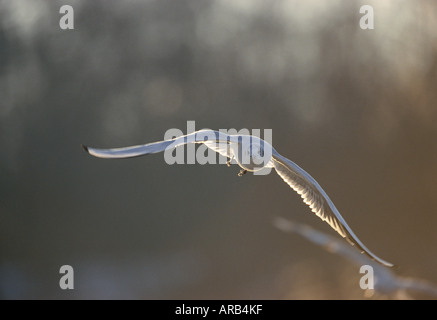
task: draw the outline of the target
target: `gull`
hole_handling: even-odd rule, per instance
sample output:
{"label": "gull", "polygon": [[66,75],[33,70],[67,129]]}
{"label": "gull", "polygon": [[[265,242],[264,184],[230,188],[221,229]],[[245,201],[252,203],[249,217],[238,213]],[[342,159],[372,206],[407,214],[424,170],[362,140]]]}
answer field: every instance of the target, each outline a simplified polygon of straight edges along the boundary
{"label": "gull", "polygon": [[91,155],[95,157],[109,159],[116,159],[137,157],[167,151],[190,143],[203,144],[212,150],[228,158],[227,166],[236,163],[242,168],[238,175],[242,176],[248,172],[257,172],[266,168],[274,168],[280,177],[295,191],[302,197],[304,203],[308,205],[313,213],[328,224],[352,245],[357,247],[360,251],[384,266],[393,267],[393,265],[372,253],[357,237],[341,215],[329,197],[316,180],[308,173],[292,161],[281,155],[266,141],[252,135],[229,135],[219,131],[207,130],[199,130],[190,134],[167,140],[140,145],[120,148],[106,149],[93,148],[82,145],[83,149]]}

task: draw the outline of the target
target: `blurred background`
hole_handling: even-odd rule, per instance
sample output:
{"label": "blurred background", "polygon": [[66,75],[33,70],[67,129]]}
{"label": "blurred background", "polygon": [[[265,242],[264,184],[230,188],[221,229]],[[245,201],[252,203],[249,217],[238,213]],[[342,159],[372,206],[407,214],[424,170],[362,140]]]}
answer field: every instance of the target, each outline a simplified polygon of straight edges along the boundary
{"label": "blurred background", "polygon": [[[360,275],[358,267],[295,235],[279,232],[271,223],[278,216],[305,223],[331,235],[337,234],[312,214],[300,198],[277,175],[237,177],[239,167],[222,165],[167,165],[162,154],[136,159],[107,161],[90,157],[80,148],[80,143],[100,147],[126,146],[161,140],[167,130],[174,127],[186,132],[187,120],[195,120],[197,129],[272,129],[275,149],[298,164],[318,180],[360,239],[377,255],[397,265],[396,274],[421,278],[437,284],[437,195],[437,3],[431,0],[361,1],[336,0],[320,1],[211,0],[85,1],[4,0],[0,2],[0,298],[7,299],[41,298],[82,299],[104,298],[181,299],[367,299],[359,286]],[[366,3],[374,6],[375,30],[361,30],[359,8]],[[75,273],[74,291],[59,289],[60,266],[71,265]],[[66,3],[74,7],[74,30],[61,30],[59,8]]]}

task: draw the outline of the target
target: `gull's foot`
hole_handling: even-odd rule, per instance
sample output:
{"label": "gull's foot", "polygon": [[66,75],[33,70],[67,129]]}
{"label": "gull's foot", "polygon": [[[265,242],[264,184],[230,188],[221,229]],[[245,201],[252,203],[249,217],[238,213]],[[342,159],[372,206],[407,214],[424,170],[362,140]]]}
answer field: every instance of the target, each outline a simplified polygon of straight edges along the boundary
{"label": "gull's foot", "polygon": [[231,165],[231,161],[233,160],[228,160],[226,163],[229,168]]}
{"label": "gull's foot", "polygon": [[247,170],[240,170],[240,173],[239,171],[238,176],[240,176],[240,177],[246,174],[247,172]]}

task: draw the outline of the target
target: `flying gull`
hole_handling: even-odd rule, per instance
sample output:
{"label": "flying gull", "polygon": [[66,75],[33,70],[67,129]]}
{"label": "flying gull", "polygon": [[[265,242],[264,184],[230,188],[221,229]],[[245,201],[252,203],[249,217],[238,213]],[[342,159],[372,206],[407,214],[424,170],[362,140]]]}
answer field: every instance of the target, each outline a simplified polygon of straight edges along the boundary
{"label": "flying gull", "polygon": [[360,251],[376,261],[388,267],[392,267],[392,264],[376,256],[361,242],[348,225],[326,193],[312,176],[292,161],[281,155],[267,142],[255,136],[243,135],[229,135],[222,132],[210,130],[200,130],[184,136],[177,137],[173,139],[129,147],[109,149],[98,149],[81,145],[89,154],[95,157],[110,159],[129,158],[166,151],[190,143],[203,144],[218,153],[230,159],[226,164],[237,163],[242,169],[238,176],[242,176],[247,172],[256,172],[265,168],[274,168],[281,178],[295,191],[301,196],[303,200],[317,216],[327,223],[351,244],[357,247]]}

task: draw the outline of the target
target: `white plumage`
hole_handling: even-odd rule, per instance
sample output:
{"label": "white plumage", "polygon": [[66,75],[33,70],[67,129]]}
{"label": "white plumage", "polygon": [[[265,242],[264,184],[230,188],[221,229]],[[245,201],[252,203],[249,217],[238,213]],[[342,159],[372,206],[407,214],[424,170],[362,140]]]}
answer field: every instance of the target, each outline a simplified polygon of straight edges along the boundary
{"label": "white plumage", "polygon": [[[243,169],[240,175],[248,171],[256,172],[264,168],[275,168],[279,176],[294,190],[301,196],[305,204],[309,206],[313,213],[326,222],[343,237],[365,254],[385,266],[392,267],[392,264],[374,255],[358,238],[353,232],[328,196],[314,178],[292,161],[282,156],[267,142],[255,136],[231,135],[216,131],[208,130],[203,130],[169,140],[156,142],[143,145],[112,149],[102,149],[83,147],[90,155],[101,158],[131,158],[160,152],[190,143],[201,143],[218,153],[235,161]],[[249,159],[245,158],[248,153]]]}

